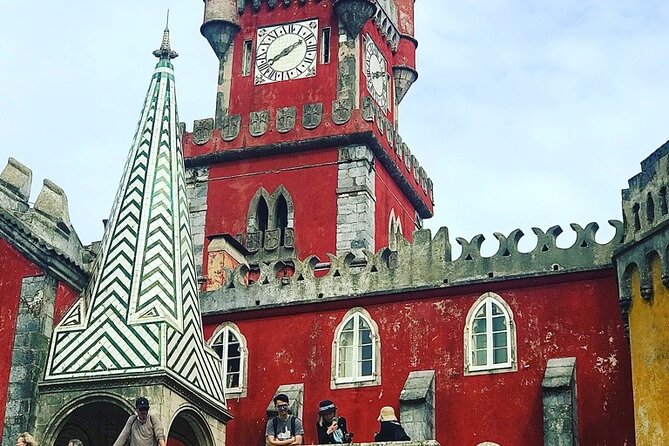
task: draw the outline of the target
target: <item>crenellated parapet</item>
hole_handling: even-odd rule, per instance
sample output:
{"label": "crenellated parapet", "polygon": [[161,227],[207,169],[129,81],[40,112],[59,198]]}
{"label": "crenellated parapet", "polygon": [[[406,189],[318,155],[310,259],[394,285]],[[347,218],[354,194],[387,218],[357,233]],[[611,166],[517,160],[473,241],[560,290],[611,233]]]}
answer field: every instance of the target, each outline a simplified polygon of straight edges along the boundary
{"label": "crenellated parapet", "polygon": [[[447,227],[441,228],[433,238],[429,230],[416,230],[412,244],[400,237],[395,251],[385,248],[375,253],[365,250],[363,259],[349,252],[339,256],[329,255],[329,261],[321,263],[313,256],[302,261],[298,259],[259,265],[259,270],[251,271],[247,265],[241,265],[233,271],[228,270],[220,288],[200,295],[203,315],[346,299],[389,293],[393,294],[418,290],[443,288],[521,278],[543,276],[608,268],[612,266],[611,256],[622,240],[622,223],[615,220],[608,221],[617,231],[609,243],[601,244],[595,240],[598,224],[591,223],[584,227],[576,224],[570,226],[576,233],[576,241],[569,248],[560,248],[557,243],[562,228],[555,226],[546,231],[533,227],[538,240],[537,245],[530,252],[521,252],[517,246],[524,233],[517,229],[507,236],[495,233],[500,246],[494,255],[486,258],[480,251],[485,236],[479,234],[469,241],[461,238],[456,239],[462,247],[462,254],[453,261]],[[288,263],[293,274],[285,274]]]}
{"label": "crenellated parapet", "polygon": [[83,289],[88,279],[87,267],[92,259],[92,254],[83,246],[71,224],[66,193],[49,179],[44,180],[43,186],[33,205],[29,203],[33,171],[11,157],[0,175],[0,235],[38,265],[78,289]]}
{"label": "crenellated parapet", "polygon": [[[614,258],[617,270],[620,295],[620,304],[624,319],[627,325],[630,308],[632,304],[632,296],[636,291],[648,304],[653,298],[653,285],[661,280],[664,287],[669,287],[669,212],[667,200],[667,189],[669,185],[669,141],[654,152],[641,163],[641,172],[630,179],[628,183],[629,187],[622,191],[622,203],[625,225],[624,243],[616,252]],[[638,290],[634,290],[632,284],[636,277],[638,281]],[[653,269],[657,261],[661,269],[655,273]],[[654,277],[657,273],[661,277]]]}
{"label": "crenellated parapet", "polygon": [[[385,114],[371,97],[365,95],[361,101],[361,110],[354,110],[349,102],[335,100],[333,104],[317,103],[255,111],[243,116],[239,114],[223,116],[219,125],[213,118],[194,120],[192,133],[185,132],[186,163],[189,167],[203,164],[216,160],[237,159],[240,155],[280,153],[294,151],[300,148],[317,148],[325,146],[367,144],[414,204],[423,218],[432,217],[432,211],[425,203],[434,204],[433,182],[398,132],[397,125]],[[330,133],[325,136],[316,136],[310,133],[319,127]],[[285,143],[283,139],[303,141],[299,143]],[[276,135],[281,135],[281,141],[276,141]]]}

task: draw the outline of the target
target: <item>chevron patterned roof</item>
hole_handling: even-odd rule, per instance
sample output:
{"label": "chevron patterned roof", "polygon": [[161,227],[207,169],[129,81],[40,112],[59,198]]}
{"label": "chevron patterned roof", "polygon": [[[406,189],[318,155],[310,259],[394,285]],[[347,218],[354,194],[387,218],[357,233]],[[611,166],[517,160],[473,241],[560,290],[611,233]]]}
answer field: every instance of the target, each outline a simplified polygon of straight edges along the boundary
{"label": "chevron patterned roof", "polygon": [[55,329],[52,337],[45,380],[52,381],[141,376],[147,373],[165,373],[220,407],[226,407],[218,357],[204,343],[197,290],[181,143],[178,133],[174,75],[171,59],[178,55],[169,48],[169,34],[166,28],[161,48],[153,53],[160,59],[153,74],[136,132],[89,285],[80,298]]}

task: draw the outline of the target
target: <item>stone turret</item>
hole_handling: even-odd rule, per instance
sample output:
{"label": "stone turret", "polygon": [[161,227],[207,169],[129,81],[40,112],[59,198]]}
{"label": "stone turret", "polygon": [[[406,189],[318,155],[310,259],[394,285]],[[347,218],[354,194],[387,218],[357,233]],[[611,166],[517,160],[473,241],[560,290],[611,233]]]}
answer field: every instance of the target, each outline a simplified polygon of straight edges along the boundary
{"label": "stone turret", "polygon": [[418,43],[414,36],[414,4],[415,0],[397,0],[398,8],[398,26],[400,35],[393,67],[393,75],[395,83],[395,93],[397,105],[399,104],[418,77],[416,69],[416,51]]}
{"label": "stone turret", "polygon": [[202,34],[208,41],[219,60],[223,60],[236,35],[240,28],[238,14],[238,6],[236,0],[205,0],[204,22],[200,29]]}
{"label": "stone turret", "polygon": [[357,37],[365,23],[373,16],[377,8],[374,1],[368,0],[334,0],[334,10],[345,28],[349,37],[353,38]]}

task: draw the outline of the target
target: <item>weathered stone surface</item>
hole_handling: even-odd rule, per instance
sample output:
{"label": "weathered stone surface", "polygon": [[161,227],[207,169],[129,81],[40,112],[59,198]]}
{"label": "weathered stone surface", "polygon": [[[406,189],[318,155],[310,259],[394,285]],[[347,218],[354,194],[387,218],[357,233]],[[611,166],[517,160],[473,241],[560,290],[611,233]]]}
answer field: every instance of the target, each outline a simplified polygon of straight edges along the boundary
{"label": "weathered stone surface", "polygon": [[549,359],[542,384],[543,399],[544,435],[544,446],[578,446],[578,422],[576,390],[576,358],[575,357]]}
{"label": "weathered stone surface", "polygon": [[[434,238],[429,230],[416,230],[412,244],[401,238],[394,250],[383,248],[376,253],[360,248],[361,257],[349,252],[361,233],[347,219],[348,213],[356,213],[358,208],[348,201],[353,198],[343,195],[338,206],[338,226],[342,227],[338,239],[341,249],[337,256],[331,256],[329,270],[324,276],[316,278],[311,257],[302,261],[294,258],[295,274],[287,283],[277,280],[274,273],[275,262],[260,266],[260,278],[255,284],[248,284],[244,277],[249,272],[239,269],[228,275],[229,279],[223,287],[215,292],[201,294],[202,311],[206,314],[309,303],[326,299],[337,300],[354,298],[375,293],[423,288],[443,288],[475,283],[487,283],[514,278],[543,276],[609,268],[612,254],[622,238],[622,223],[615,221],[609,222],[618,230],[610,243],[602,244],[595,241],[596,224],[588,224],[585,229],[578,225],[571,225],[577,233],[577,241],[569,248],[558,248],[556,238],[561,229],[555,227],[546,232],[535,228],[540,241],[531,252],[520,252],[517,247],[523,232],[515,229],[510,236],[496,235],[501,248],[492,257],[483,257],[480,251],[483,235],[475,236],[470,243],[463,239],[457,239],[463,246],[461,257],[452,259],[447,227],[441,228]],[[354,268],[352,264],[357,257],[359,263]],[[296,280],[300,273],[304,279]]]}
{"label": "weathered stone surface", "polygon": [[361,249],[369,249],[374,246],[375,228],[375,180],[373,159],[375,155],[365,146],[348,146],[339,149],[338,185],[337,192],[337,236],[336,243],[337,253],[353,250],[356,256],[363,257]]}
{"label": "weathered stone surface", "polygon": [[20,200],[27,201],[30,196],[32,181],[32,171],[15,159],[10,157],[6,166],[0,174],[0,184],[2,185],[16,194]]}
{"label": "weathered stone surface", "polygon": [[435,370],[426,370],[424,371],[415,371],[410,373],[400,394],[400,419],[405,430],[412,440],[428,440],[436,438],[435,425]]}
{"label": "weathered stone surface", "polygon": [[24,278],[21,288],[20,304],[12,353],[8,390],[9,400],[6,406],[2,444],[13,444],[21,432],[32,431],[35,417],[35,403],[38,392],[37,385],[38,381],[43,375],[49,340],[52,331],[56,289],[56,281],[52,278],[44,276]]}

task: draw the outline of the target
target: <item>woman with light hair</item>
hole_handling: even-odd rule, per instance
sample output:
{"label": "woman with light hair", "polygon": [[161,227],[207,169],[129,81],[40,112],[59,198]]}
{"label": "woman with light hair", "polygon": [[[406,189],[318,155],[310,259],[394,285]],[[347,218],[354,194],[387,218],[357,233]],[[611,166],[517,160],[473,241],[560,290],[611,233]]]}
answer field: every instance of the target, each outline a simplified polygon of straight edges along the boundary
{"label": "woman with light hair", "polygon": [[25,432],[19,436],[17,440],[16,446],[38,446],[38,444],[34,437],[29,433]]}

